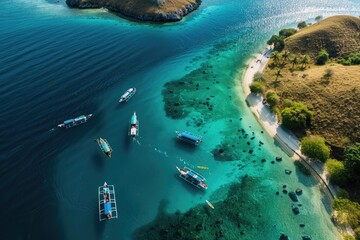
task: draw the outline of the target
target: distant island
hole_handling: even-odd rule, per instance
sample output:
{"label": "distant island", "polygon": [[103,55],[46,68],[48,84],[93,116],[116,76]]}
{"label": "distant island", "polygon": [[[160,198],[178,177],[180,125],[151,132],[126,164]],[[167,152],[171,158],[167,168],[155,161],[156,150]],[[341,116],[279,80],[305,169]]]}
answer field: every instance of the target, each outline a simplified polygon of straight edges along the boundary
{"label": "distant island", "polygon": [[82,9],[93,8],[105,8],[109,10],[130,18],[135,19],[142,21],[163,22],[173,22],[182,20],[183,17],[195,10],[200,6],[202,0],[66,0],[66,2],[69,7]]}

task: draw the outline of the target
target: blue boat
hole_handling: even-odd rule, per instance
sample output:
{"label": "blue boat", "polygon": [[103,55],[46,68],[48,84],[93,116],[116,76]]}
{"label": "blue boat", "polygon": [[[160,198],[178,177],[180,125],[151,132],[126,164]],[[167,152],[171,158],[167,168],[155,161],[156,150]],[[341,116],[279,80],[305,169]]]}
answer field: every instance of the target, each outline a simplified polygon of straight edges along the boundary
{"label": "blue boat", "polygon": [[202,141],[202,137],[200,136],[195,135],[189,132],[184,131],[180,132],[181,131],[176,131],[177,137],[177,138],[181,140],[195,145],[199,145]]}
{"label": "blue boat", "polygon": [[132,117],[131,116],[130,124],[129,135],[133,137],[134,138],[139,135],[139,122],[137,118],[136,112],[135,111]]}
{"label": "blue boat", "polygon": [[108,220],[106,219],[118,218],[118,214],[117,210],[115,192],[114,185],[109,185],[105,182],[103,186],[99,186],[98,189],[98,194],[99,214],[99,221]]}
{"label": "blue boat", "polygon": [[112,149],[110,145],[106,139],[98,138],[100,139],[96,139],[97,142],[100,148],[104,153],[106,155],[110,158],[111,158]]}
{"label": "blue boat", "polygon": [[92,117],[92,114],[88,114],[90,115],[82,115],[73,119],[71,119],[67,120],[60,124],[58,124],[58,127],[61,128],[66,127],[64,128],[69,128],[80,125],[81,124],[85,123],[89,119]]}

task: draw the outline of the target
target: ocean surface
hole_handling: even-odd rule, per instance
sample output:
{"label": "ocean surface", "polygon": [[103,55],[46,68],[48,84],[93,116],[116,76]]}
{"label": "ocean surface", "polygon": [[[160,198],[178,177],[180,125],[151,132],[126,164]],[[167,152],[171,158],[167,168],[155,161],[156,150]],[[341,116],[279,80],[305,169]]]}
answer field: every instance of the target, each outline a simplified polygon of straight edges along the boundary
{"label": "ocean surface", "polygon": [[[250,230],[244,239],[278,239],[282,232],[294,240],[306,235],[318,240],[339,239],[339,234],[330,219],[331,205],[316,180],[301,173],[289,158],[263,130],[245,104],[245,96],[235,90],[248,61],[254,53],[262,51],[268,38],[282,28],[296,25],[301,20],[313,20],[317,15],[329,16],[341,14],[360,15],[360,2],[344,0],[260,0],[250,1],[228,0],[204,0],[201,8],[179,23],[163,24],[142,23],[126,20],[104,10],[85,10],[69,9],[63,0],[2,0],[0,12],[0,191],[1,239],[131,239],[135,230],[154,221],[162,202],[166,201],[166,211],[170,214],[178,211],[183,213],[196,206],[205,204],[205,198],[215,204],[225,199],[230,184],[241,182],[245,175],[257,180],[251,196],[261,204],[259,215],[266,221],[262,227]],[[175,120],[165,115],[163,91],[165,83],[182,79],[204,64],[211,64],[223,89],[213,107],[221,110],[221,114],[206,114],[192,110],[187,117]],[[223,141],[234,136],[240,128],[265,144],[255,150],[253,154],[248,153],[247,139],[240,139],[234,147],[239,149],[238,159],[231,161],[216,161],[211,151]],[[99,223],[97,190],[105,181],[115,185],[119,218]],[[206,177],[209,187],[206,192],[185,184],[177,175],[176,165],[192,167]],[[203,136],[203,143],[196,148],[177,142],[175,130],[187,130]],[[301,213],[297,216],[291,211],[292,201],[287,195],[281,193],[284,185],[293,190],[299,187],[303,189]],[[70,129],[58,129],[56,125],[67,119],[90,113],[95,114],[86,124]],[[133,112],[137,113],[140,124],[140,134],[135,142],[128,135],[129,121]],[[107,139],[114,150],[111,159],[102,154],[94,139],[101,137]],[[130,101],[124,104],[118,104],[119,97],[130,87],[136,87],[138,91]],[[281,163],[269,164],[277,156],[284,158]],[[256,218],[251,210],[241,213]],[[192,124],[200,116],[202,124]],[[198,165],[207,166],[208,170],[197,169]],[[292,170],[292,175],[284,174],[284,169]],[[303,228],[299,227],[300,222],[307,225]],[[259,161],[267,158],[266,165]],[[280,190],[280,197],[274,194]]]}

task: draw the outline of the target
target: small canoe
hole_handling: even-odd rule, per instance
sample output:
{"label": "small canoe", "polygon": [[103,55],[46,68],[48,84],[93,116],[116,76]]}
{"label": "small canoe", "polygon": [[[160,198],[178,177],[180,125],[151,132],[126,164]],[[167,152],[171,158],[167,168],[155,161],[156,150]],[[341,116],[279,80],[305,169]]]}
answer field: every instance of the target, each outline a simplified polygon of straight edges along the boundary
{"label": "small canoe", "polygon": [[214,207],[210,201],[206,200],[207,205],[211,208],[214,209]]}
{"label": "small canoe", "polygon": [[197,168],[205,170],[208,170],[209,168],[205,166],[197,166]]}

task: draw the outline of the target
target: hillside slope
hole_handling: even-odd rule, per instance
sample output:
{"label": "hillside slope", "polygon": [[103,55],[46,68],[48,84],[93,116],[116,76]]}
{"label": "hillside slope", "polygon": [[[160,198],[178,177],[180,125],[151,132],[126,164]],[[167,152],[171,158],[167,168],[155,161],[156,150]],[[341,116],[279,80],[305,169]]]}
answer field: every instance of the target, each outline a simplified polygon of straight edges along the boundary
{"label": "hillside slope", "polygon": [[127,17],[128,17],[143,21],[166,22],[170,22],[179,21],[186,15],[195,10],[200,6],[202,0],[66,0],[67,6],[75,8],[99,8],[103,7],[108,9],[111,11],[116,12]]}
{"label": "hillside slope", "polygon": [[285,40],[285,48],[293,53],[306,54],[312,57],[315,57],[321,49],[325,49],[329,53],[330,57],[346,56],[350,53],[356,53],[360,52],[360,18],[351,16],[346,16],[343,15],[339,16],[333,16],[305,28],[299,31],[295,34]]}

